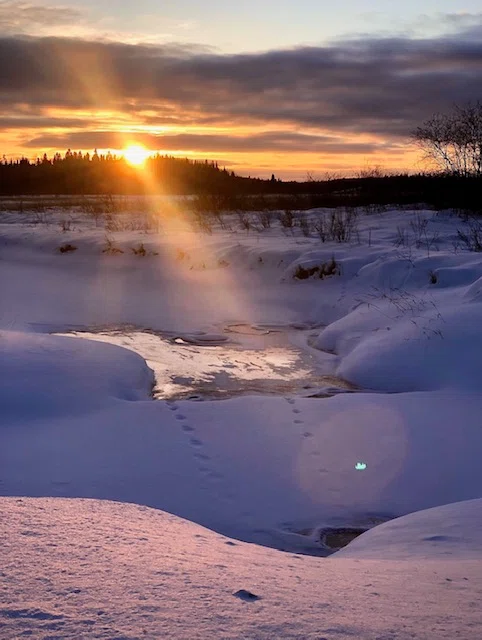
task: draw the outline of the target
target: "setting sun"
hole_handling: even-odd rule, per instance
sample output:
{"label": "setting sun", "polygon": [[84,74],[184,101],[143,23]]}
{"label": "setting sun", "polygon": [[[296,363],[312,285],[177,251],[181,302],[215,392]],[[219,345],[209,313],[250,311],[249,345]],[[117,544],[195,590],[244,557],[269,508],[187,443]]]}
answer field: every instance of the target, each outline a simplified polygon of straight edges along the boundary
{"label": "setting sun", "polygon": [[136,166],[140,166],[144,164],[151,152],[144,147],[139,145],[130,145],[124,149],[123,154],[126,161],[130,164]]}

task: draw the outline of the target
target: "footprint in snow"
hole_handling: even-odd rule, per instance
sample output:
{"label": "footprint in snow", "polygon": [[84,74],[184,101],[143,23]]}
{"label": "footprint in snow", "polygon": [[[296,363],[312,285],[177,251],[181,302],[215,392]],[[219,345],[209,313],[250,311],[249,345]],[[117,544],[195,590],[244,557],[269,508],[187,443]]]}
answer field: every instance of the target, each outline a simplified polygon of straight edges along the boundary
{"label": "footprint in snow", "polygon": [[196,453],[195,452],[194,457],[200,460],[207,461],[211,459],[212,458],[208,455],[203,453]]}
{"label": "footprint in snow", "polygon": [[[198,451],[192,456],[199,461],[198,470],[209,479],[218,481],[224,479],[224,475],[221,473],[205,465],[212,459],[208,454]],[[198,449],[204,447],[204,442],[198,438],[194,437],[189,437],[189,445]],[[195,428],[186,423],[181,425],[181,429],[187,434],[195,432]],[[176,420],[186,420],[185,416],[180,414],[176,415]],[[232,500],[232,496],[225,495],[219,497],[228,501]]]}

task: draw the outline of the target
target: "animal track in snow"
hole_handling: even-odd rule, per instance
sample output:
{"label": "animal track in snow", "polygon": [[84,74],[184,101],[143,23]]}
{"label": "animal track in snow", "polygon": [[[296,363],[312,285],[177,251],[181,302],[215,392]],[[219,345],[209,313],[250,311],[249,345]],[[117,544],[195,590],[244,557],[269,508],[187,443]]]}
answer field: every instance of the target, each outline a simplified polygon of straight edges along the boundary
{"label": "animal track in snow", "polygon": [[211,460],[211,457],[208,455],[204,453],[195,453],[194,456],[196,458],[204,461]]}
{"label": "animal track in snow", "polygon": [[[213,482],[217,484],[225,478],[223,474],[212,467],[212,457],[203,451],[204,443],[200,438],[194,436],[196,429],[185,421],[181,426],[181,430],[189,436],[188,439],[189,445],[195,449],[193,456],[197,462],[198,469],[205,481]],[[224,488],[226,487],[222,485],[217,488],[218,499],[229,502],[234,500],[235,496]],[[176,421],[183,421],[187,420],[186,416],[179,412],[174,415]],[[179,407],[177,404],[168,403],[169,408],[173,411],[177,411]],[[205,490],[208,487],[204,486]]]}

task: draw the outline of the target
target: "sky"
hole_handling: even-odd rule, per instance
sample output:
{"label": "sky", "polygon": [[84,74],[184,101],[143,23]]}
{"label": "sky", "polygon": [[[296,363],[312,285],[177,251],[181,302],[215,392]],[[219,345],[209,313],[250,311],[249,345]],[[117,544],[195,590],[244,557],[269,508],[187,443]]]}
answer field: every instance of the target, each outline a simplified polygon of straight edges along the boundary
{"label": "sky", "polygon": [[128,0],[0,0],[0,155],[12,158],[77,150],[110,149],[117,153],[130,144],[142,144],[154,152],[214,160],[242,175],[276,176],[287,179],[351,174],[379,166],[387,170],[420,170],[426,167],[410,141],[410,132],[435,112],[448,112],[454,105],[482,99],[482,14],[480,0],[438,0],[391,3],[379,0],[296,0],[246,0],[236,3],[225,0]]}

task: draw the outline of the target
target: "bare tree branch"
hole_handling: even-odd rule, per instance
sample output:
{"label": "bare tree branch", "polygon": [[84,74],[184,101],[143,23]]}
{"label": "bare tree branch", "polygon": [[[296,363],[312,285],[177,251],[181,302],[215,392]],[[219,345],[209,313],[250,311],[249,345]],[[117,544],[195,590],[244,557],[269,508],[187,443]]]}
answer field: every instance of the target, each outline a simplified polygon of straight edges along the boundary
{"label": "bare tree branch", "polygon": [[451,114],[436,114],[412,132],[412,138],[423,151],[427,159],[435,163],[442,171],[466,177],[482,175],[482,102],[478,101],[476,103],[463,106],[456,106]]}

